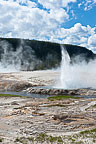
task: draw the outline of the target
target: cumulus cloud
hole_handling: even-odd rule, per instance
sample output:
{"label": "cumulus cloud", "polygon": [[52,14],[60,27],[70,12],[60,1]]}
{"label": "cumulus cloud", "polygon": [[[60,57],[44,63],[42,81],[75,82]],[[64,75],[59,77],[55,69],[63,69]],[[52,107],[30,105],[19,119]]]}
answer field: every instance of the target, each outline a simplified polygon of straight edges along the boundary
{"label": "cumulus cloud", "polygon": [[88,45],[92,45],[90,46],[96,47],[96,34],[92,35],[88,38]]}
{"label": "cumulus cloud", "polygon": [[63,7],[67,7],[67,5],[71,2],[76,2],[78,0],[44,0],[46,1],[42,0],[38,0],[39,3],[43,5],[43,7],[47,8],[48,9],[55,9]]}
{"label": "cumulus cloud", "polygon": [[69,18],[69,16],[65,10],[61,8],[58,10],[59,9],[51,10],[50,11],[50,15],[49,13],[50,18],[54,19],[54,17],[56,21],[60,23],[64,22],[65,20]]}
{"label": "cumulus cloud", "polygon": [[82,46],[84,46],[96,52],[96,27],[92,28],[88,25],[86,26],[81,25],[80,23],[76,23],[74,26],[68,29],[62,28],[58,29],[55,35],[57,35],[57,39],[61,39],[60,42],[63,43],[69,44],[73,44],[77,45],[75,44]]}
{"label": "cumulus cloud", "polygon": [[[40,39],[45,38],[46,33],[47,35],[47,36],[57,29],[59,25],[65,22],[69,19],[69,15],[65,9],[63,8],[61,8],[62,3],[64,3],[64,1],[62,0],[61,6],[60,3],[61,2],[60,0],[56,1],[57,0],[51,1],[53,0],[46,1],[38,0],[38,1],[41,5],[43,1],[45,5],[42,6],[44,6],[49,3],[50,3],[52,8],[55,6],[56,8],[54,10],[52,9],[51,8],[49,12],[42,8],[38,7],[36,2],[33,2],[29,0],[6,0],[0,0],[0,36],[7,37],[17,37],[35,39]],[[71,2],[75,2],[77,0],[67,0],[67,4]],[[55,5],[54,4],[55,1]],[[48,6],[47,8],[49,8]]]}
{"label": "cumulus cloud", "polygon": [[[72,9],[71,10],[69,5],[70,3],[74,3],[78,0],[45,0],[47,1],[42,0],[38,0],[38,3],[34,2],[30,0],[0,0],[0,37],[8,37],[23,38],[32,39],[43,40],[47,40],[55,42],[64,43],[75,44],[85,46],[90,49],[95,50],[96,48],[95,49],[96,41],[95,43],[96,35],[96,29],[95,27],[93,28],[88,25],[89,26],[83,26],[82,24],[78,23],[77,23],[72,27],[68,29],[66,29],[61,25],[63,24],[67,21],[74,17],[74,13]],[[92,3],[96,3],[96,0],[91,0],[93,1],[87,0],[89,1],[84,1],[77,5],[80,7],[83,5],[87,7],[88,7],[88,5]],[[71,17],[70,16],[70,11],[71,13]]]}

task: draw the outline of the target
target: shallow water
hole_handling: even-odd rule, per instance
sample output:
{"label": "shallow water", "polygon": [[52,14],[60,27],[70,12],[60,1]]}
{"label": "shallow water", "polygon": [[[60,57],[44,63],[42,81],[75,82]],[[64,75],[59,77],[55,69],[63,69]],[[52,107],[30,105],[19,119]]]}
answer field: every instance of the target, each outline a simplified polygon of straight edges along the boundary
{"label": "shallow water", "polygon": [[50,96],[48,95],[36,94],[29,93],[23,92],[13,92],[8,91],[4,92],[0,92],[0,94],[10,94],[15,95],[26,96],[34,98],[48,98]]}

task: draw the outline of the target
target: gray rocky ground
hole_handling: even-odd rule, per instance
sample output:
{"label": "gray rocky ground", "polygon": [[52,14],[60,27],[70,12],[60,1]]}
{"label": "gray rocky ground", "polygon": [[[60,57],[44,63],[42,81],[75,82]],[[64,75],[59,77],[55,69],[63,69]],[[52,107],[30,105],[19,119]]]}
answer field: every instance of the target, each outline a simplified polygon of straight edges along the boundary
{"label": "gray rocky ground", "polygon": [[[33,141],[32,137],[33,138],[35,138],[41,134],[46,134],[47,136],[58,137],[62,138],[63,139],[61,143],[68,143],[66,142],[72,143],[72,135],[76,135],[76,133],[78,133],[83,130],[83,131],[91,128],[92,129],[96,127],[96,99],[68,99],[51,101],[47,99],[29,98],[9,97],[0,97],[0,139],[2,139],[2,143],[5,144],[24,143],[43,143],[41,139],[37,140],[37,139]],[[96,138],[94,139],[90,137],[88,142],[92,143]],[[80,136],[77,137],[79,138],[75,140],[75,141],[79,142]],[[82,143],[87,143],[85,142],[87,141],[82,139]],[[53,143],[58,143],[55,141],[53,141]],[[71,136],[71,140],[70,138],[69,136]],[[23,139],[23,141],[20,140]],[[49,141],[51,144],[50,140]]]}
{"label": "gray rocky ground", "polygon": [[[96,96],[96,89],[89,89],[91,88],[83,89],[85,88],[79,89],[74,89],[70,90],[58,89],[59,88],[54,89],[53,87],[57,82],[58,84],[58,78],[60,77],[60,73],[58,71],[50,70],[45,71],[47,70],[43,71],[33,71],[25,72],[3,73],[0,74],[0,91],[23,91],[29,93],[42,94],[55,95],[53,94],[58,95],[59,94],[76,95],[83,95],[87,96],[88,95],[92,96]],[[49,87],[46,87],[47,85]],[[44,85],[45,87],[43,87]],[[50,87],[52,88],[49,88]]]}
{"label": "gray rocky ground", "polygon": [[[3,144],[13,144],[17,143],[17,144],[21,143],[26,144],[37,143],[35,144],[50,143],[57,143],[72,144],[70,143],[79,144],[95,144],[96,142],[96,100],[95,98],[91,98],[87,99],[85,98],[75,99],[71,97],[67,98],[68,99],[56,100],[52,101],[46,98],[39,98],[17,97],[11,97],[13,96],[8,97],[0,96],[0,142]],[[45,86],[52,85],[58,76],[59,74],[58,72],[50,71],[38,71],[36,72],[26,72],[10,73],[0,74],[0,90],[3,91],[8,90],[19,91],[24,90],[29,92],[29,90],[33,90],[34,88],[32,87],[41,86]],[[66,94],[71,95],[73,96],[78,94],[75,93],[79,92],[80,95],[95,95],[95,90],[85,89],[81,89],[77,90],[63,91],[66,92],[62,94]],[[42,91],[39,88],[38,92]],[[51,95],[50,91],[48,92]],[[46,90],[45,88],[45,92],[46,94]],[[58,94],[57,92],[56,95]],[[83,131],[82,133],[80,132]]]}

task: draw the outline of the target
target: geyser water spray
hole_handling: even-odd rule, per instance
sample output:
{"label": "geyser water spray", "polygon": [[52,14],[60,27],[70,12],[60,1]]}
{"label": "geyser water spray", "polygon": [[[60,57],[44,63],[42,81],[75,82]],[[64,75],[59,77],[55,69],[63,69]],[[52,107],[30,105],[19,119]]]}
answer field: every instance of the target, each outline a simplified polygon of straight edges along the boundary
{"label": "geyser water spray", "polygon": [[62,47],[61,49],[62,53],[62,57],[61,66],[60,81],[61,82],[60,84],[61,88],[64,88],[62,87],[67,88],[67,84],[70,82],[68,82],[69,80],[70,66],[70,58],[66,50]]}
{"label": "geyser water spray", "polygon": [[75,61],[77,58],[77,62],[71,64],[71,62],[68,52],[67,53],[66,48],[62,47],[61,48],[62,54],[62,58],[60,71],[59,80],[58,80],[56,85],[55,88],[71,89],[82,88],[96,88],[96,60],[92,60],[88,63],[84,61],[80,62],[79,61],[81,57],[81,59],[84,57],[80,56],[75,58]]}

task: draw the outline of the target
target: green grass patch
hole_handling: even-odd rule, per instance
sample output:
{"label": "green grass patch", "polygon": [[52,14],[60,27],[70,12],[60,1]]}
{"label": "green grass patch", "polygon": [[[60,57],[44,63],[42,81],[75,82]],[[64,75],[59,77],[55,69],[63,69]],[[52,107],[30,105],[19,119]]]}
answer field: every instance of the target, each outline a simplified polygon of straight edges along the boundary
{"label": "green grass patch", "polygon": [[90,132],[96,133],[96,128],[93,129],[89,131],[92,131]]}
{"label": "green grass patch", "polygon": [[84,130],[86,131],[81,131],[80,134],[83,135],[88,134],[92,131],[88,130]]}
{"label": "green grass patch", "polygon": [[50,143],[54,143],[57,142],[58,138],[58,137],[49,136],[48,139]]}
{"label": "green grass patch", "polygon": [[75,140],[73,137],[71,140],[74,144]]}
{"label": "green grass patch", "polygon": [[41,133],[36,136],[24,137],[22,137],[18,138],[18,136],[15,140],[16,143],[20,143],[25,144],[31,143],[35,144],[34,143],[38,144],[38,143],[42,144],[46,143],[47,144],[55,144],[53,143],[60,144],[67,144],[67,142],[70,144],[85,144],[84,140],[83,142],[83,137],[84,139],[89,138],[87,139],[91,138],[91,142],[92,142],[96,143],[96,128],[89,130],[87,130],[83,131],[77,134],[70,136],[54,136],[48,135],[45,133]]}
{"label": "green grass patch", "polygon": [[38,136],[34,137],[21,137],[19,138],[17,137],[14,142],[18,143],[27,144],[30,142],[33,143],[42,143],[42,144],[46,142],[46,143],[51,144],[57,143],[58,144],[63,144],[64,143],[61,137],[59,136],[60,137],[55,137],[47,135],[44,133],[40,133]]}
{"label": "green grass patch", "polygon": [[76,97],[67,95],[58,95],[56,96],[48,97],[48,100],[52,101],[57,100],[68,99],[72,98],[70,99],[80,99],[80,97]]}
{"label": "green grass patch", "polygon": [[34,142],[34,137],[29,137],[27,138],[30,142]]}
{"label": "green grass patch", "polygon": [[90,139],[91,137],[91,142],[92,142],[96,143],[96,128],[94,129],[83,131],[77,134],[70,136],[54,136],[48,135],[45,133],[41,133],[36,136],[24,137],[22,137],[18,138],[18,136],[15,140],[15,143],[19,143],[26,144],[30,143],[35,144],[36,142],[36,144],[40,143],[41,144],[46,144],[44,143],[49,144],[56,144],[54,143],[59,144],[68,144],[66,143],[71,144],[85,144],[85,140],[82,139],[87,139],[85,138]]}
{"label": "green grass patch", "polygon": [[90,130],[86,130],[79,133],[82,135],[87,134],[96,133],[96,128]]}
{"label": "green grass patch", "polygon": [[0,143],[3,142],[3,138],[0,138]]}
{"label": "green grass patch", "polygon": [[95,107],[96,107],[96,103],[95,105],[92,106]]}
{"label": "green grass patch", "polygon": [[0,94],[0,97],[22,97],[20,98],[25,97],[27,96],[23,96],[11,94]]}
{"label": "green grass patch", "polygon": [[42,142],[42,144],[45,140],[46,142],[47,136],[45,133],[42,133],[38,135],[35,139],[35,141],[40,142]]}
{"label": "green grass patch", "polygon": [[63,141],[61,137],[59,135],[58,140],[58,144],[63,144]]}
{"label": "green grass patch", "polygon": [[15,141],[15,142],[19,143],[17,142],[24,144],[28,144],[28,142],[26,138],[24,137],[19,138],[17,137]]}

